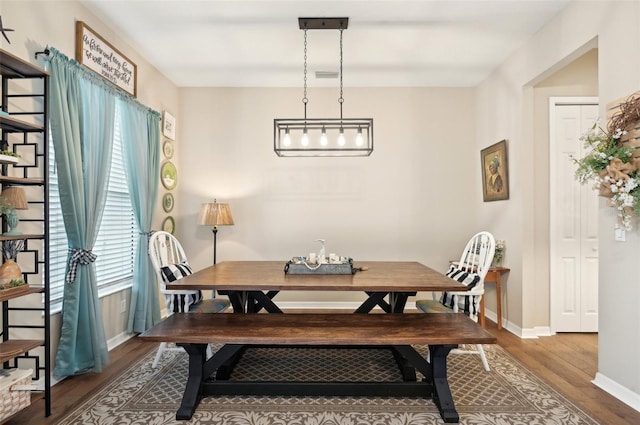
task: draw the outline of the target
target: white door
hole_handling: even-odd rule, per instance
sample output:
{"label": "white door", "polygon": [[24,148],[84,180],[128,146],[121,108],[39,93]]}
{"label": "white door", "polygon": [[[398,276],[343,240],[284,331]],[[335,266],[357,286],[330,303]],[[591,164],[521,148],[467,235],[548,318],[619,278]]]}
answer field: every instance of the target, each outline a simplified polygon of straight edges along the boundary
{"label": "white door", "polygon": [[578,139],[598,120],[598,98],[551,98],[550,106],[550,288],[551,331],[556,332],[597,332],[598,318],[598,196],[591,183],[581,184],[574,177],[576,166],[573,160],[583,157],[586,150],[583,141]]}

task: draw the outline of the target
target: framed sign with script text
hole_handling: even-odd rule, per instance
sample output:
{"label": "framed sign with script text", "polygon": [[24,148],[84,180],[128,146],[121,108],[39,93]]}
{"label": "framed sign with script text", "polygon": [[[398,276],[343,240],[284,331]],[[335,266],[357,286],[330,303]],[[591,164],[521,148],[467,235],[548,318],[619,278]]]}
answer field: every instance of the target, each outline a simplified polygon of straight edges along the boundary
{"label": "framed sign with script text", "polygon": [[81,64],[93,71],[133,96],[137,95],[137,65],[131,61],[125,56],[82,21],[76,21],[76,60]]}

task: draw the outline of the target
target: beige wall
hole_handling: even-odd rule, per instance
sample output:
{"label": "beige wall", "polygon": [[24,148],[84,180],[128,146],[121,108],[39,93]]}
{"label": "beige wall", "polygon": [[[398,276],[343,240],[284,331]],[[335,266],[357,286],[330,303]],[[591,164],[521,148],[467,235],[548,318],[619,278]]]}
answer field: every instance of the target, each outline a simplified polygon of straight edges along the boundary
{"label": "beige wall", "polygon": [[[14,54],[39,66],[44,66],[42,60],[35,61],[34,52],[43,50],[47,46],[52,46],[71,58],[75,58],[75,20],[83,21],[116,47],[137,65],[138,75],[137,94],[140,102],[160,112],[165,109],[171,110],[174,115],[178,115],[178,89],[152,66],[108,25],[100,21],[76,1],[48,1],[2,0],[1,12],[4,25],[16,30],[9,34],[11,44],[0,38],[1,47]],[[122,299],[129,300],[130,290],[101,298],[101,306],[104,319],[106,338],[116,345],[125,335],[128,312],[122,313],[120,307]],[[52,353],[56,353],[61,323],[59,313],[52,316]],[[156,218],[156,229],[160,226],[162,207],[158,200]],[[179,194],[176,193],[176,211],[180,211]]]}
{"label": "beige wall", "polygon": [[535,204],[534,223],[535,229],[533,246],[536,274],[537,278],[533,289],[536,308],[529,312],[529,327],[548,327],[550,323],[549,264],[550,229],[549,218],[549,194],[550,190],[549,171],[550,146],[549,141],[549,97],[586,96],[598,96],[598,53],[596,48],[591,50],[534,86],[534,157],[533,161],[536,165],[536,176],[534,190]]}
{"label": "beige wall", "polygon": [[[3,23],[18,30],[11,34],[12,44],[1,46],[15,54],[33,61],[33,53],[49,44],[73,57],[75,19],[83,20],[138,64],[138,98],[153,109],[170,111],[177,117],[178,139],[175,144],[179,176],[176,200],[177,231],[195,268],[211,264],[211,231],[195,224],[199,204],[215,198],[230,203],[237,225],[219,230],[219,259],[282,259],[316,249],[315,238],[327,238],[329,250],[361,259],[411,259],[442,268],[475,229],[485,228],[507,242],[507,263],[512,269],[506,289],[505,316],[514,332],[521,335],[544,324],[548,311],[543,282],[548,281],[545,246],[545,182],[548,171],[536,168],[531,159],[545,157],[544,147],[536,145],[537,137],[545,131],[536,120],[542,115],[535,101],[554,85],[564,86],[560,73],[550,80],[544,80],[597,45],[598,49],[598,91],[602,105],[636,91],[640,85],[640,58],[629,53],[640,51],[639,6],[637,1],[573,2],[476,89],[346,89],[345,113],[375,117],[375,153],[367,159],[278,159],[272,151],[273,117],[301,116],[300,93],[293,89],[176,89],[119,36],[113,24],[100,22],[75,1],[37,2],[2,0]],[[634,301],[640,298],[640,286],[636,266],[640,242],[638,230],[628,233],[626,244],[613,243],[611,231],[615,218],[611,210],[601,206],[601,274],[600,329],[599,384],[616,388],[639,405],[640,383],[640,327]],[[479,150],[505,138],[509,140],[511,197],[508,201],[482,203],[479,160]],[[116,338],[124,329],[117,308],[124,293],[102,300],[108,338]],[[310,91],[311,115],[334,114],[334,92],[319,89]],[[158,202],[156,228],[164,217]],[[583,89],[591,91],[591,83],[584,82]],[[326,294],[327,299],[337,299],[336,294]]]}
{"label": "beige wall", "polygon": [[[513,270],[509,279],[507,311],[511,329],[517,333],[532,329],[534,334],[540,317],[537,297],[541,296],[538,286],[540,281],[548,280],[548,268],[539,268],[540,255],[549,255],[539,248],[538,227],[546,225],[537,212],[539,200],[546,196],[535,187],[547,177],[541,175],[549,172],[539,169],[531,159],[536,157],[536,138],[543,130],[536,126],[535,85],[597,45],[598,51],[598,90],[603,118],[606,103],[637,91],[640,84],[640,58],[629,53],[640,49],[640,2],[611,1],[607,2],[572,2],[478,87],[478,140],[507,138],[513,141],[510,146],[511,181],[515,196],[500,209],[494,205],[478,205],[480,224],[495,223],[498,217],[508,243],[509,263]],[[613,242],[614,211],[601,202],[600,231],[599,371],[595,383],[640,410],[640,369],[636,366],[640,354],[640,324],[635,306],[640,295],[640,275],[635,272],[640,244],[640,233],[637,229],[627,234],[627,243]],[[519,247],[514,253],[513,244]]]}
{"label": "beige wall", "polygon": [[[282,260],[318,250],[317,238],[327,239],[327,250],[359,260],[417,260],[444,271],[450,258],[458,258],[460,249],[477,229],[475,215],[467,206],[476,202],[481,193],[479,178],[479,154],[474,147],[475,133],[473,120],[475,101],[472,89],[398,88],[345,88],[345,116],[374,117],[374,153],[368,158],[279,158],[273,151],[273,119],[279,117],[298,117],[302,116],[301,89],[287,88],[183,88],[181,92],[180,140],[176,144],[182,157],[179,188],[184,213],[177,222],[177,231],[186,248],[191,263],[198,269],[212,263],[212,229],[197,226],[197,215],[200,204],[215,199],[230,203],[236,226],[219,228],[218,237],[218,261],[259,259]],[[336,89],[310,89],[309,115],[317,117],[335,116],[338,111]],[[316,295],[280,294],[279,300],[317,300]],[[341,300],[362,299],[361,294],[325,294],[326,299]]]}

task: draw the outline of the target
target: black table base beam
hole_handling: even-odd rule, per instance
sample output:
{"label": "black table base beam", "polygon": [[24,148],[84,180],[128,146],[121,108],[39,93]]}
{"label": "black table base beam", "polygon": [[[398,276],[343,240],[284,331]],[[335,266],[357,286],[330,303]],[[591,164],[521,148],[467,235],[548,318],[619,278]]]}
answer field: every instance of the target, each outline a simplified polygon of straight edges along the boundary
{"label": "black table base beam", "polygon": [[278,396],[368,396],[391,397],[407,397],[418,396],[432,399],[433,393],[433,386],[425,382],[301,382],[229,381],[207,381],[203,383],[202,390],[203,395],[255,395]]}

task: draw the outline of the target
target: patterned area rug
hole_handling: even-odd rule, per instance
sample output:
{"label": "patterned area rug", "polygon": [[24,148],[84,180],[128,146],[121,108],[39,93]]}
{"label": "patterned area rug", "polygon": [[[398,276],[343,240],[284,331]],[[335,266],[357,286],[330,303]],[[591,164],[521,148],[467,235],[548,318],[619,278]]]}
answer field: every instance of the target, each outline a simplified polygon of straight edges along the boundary
{"label": "patterned area rug", "polygon": [[[91,397],[57,425],[166,424],[285,425],[426,425],[443,423],[432,401],[416,397],[291,397],[235,396],[205,397],[200,403],[192,419],[188,421],[175,421],[175,413],[180,403],[187,375],[187,354],[177,352],[166,352],[157,368],[151,368],[154,352],[133,365],[119,378]],[[498,346],[484,346],[492,370],[486,373],[476,355],[449,355],[449,380],[461,424],[469,425],[558,424],[590,425],[598,423],[530,372]],[[317,381],[332,380],[332,374],[364,381],[400,380],[400,374],[390,351],[375,349],[296,349],[254,348],[247,351],[236,367],[232,379],[262,380],[267,370],[271,379],[278,370],[280,380],[295,380],[300,377]],[[423,354],[427,348],[417,347]]]}

